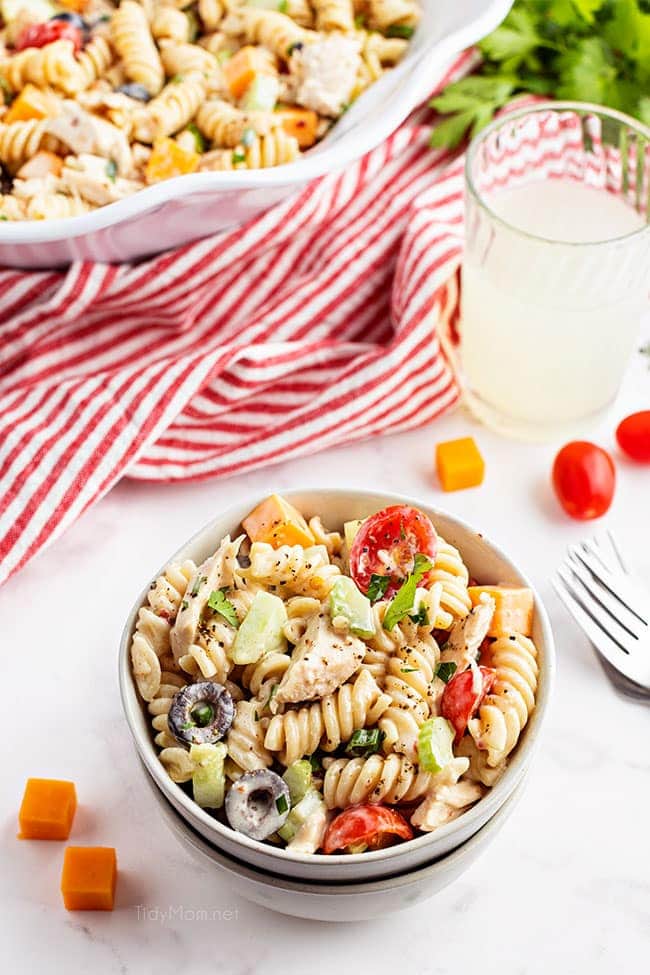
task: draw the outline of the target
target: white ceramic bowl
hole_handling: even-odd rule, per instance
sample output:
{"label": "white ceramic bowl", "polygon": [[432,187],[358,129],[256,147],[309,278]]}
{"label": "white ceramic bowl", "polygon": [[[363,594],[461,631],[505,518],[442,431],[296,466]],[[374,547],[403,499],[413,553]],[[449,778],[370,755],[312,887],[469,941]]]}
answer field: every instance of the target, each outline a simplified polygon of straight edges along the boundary
{"label": "white ceramic bowl", "polygon": [[[158,759],[151,732],[150,716],[139,697],[131,674],[129,650],[138,610],[147,596],[149,581],[131,610],[122,635],[119,657],[120,686],[124,711],[139,755],[160,790],[191,826],[222,851],[260,869],[310,881],[316,874],[325,881],[363,881],[413,869],[435,857],[440,857],[466,841],[492,818],[521,781],[536,747],[551,693],[555,662],[552,633],[546,612],[532,584],[511,560],[483,534],[455,518],[417,500],[395,495],[353,490],[309,489],[281,492],[308,517],[319,514],[329,528],[340,528],[344,521],[363,518],[389,504],[410,503],[427,513],[442,536],[460,550],[472,576],[480,582],[531,586],[535,599],[534,639],[539,653],[540,676],[536,707],[502,777],[483,799],[457,819],[434,832],[383,850],[353,855],[302,855],[253,840],[225,826],[194,803],[180,786],[171,781]],[[238,504],[219,516],[201,530],[165,563],[191,558],[198,564],[215,550],[224,535],[233,533],[242,520],[261,499],[256,498]]]}
{"label": "white ceramic bowl", "polygon": [[515,807],[524,789],[525,781],[521,782],[489,822],[453,852],[406,873],[370,882],[329,884],[315,881],[301,882],[254,868],[218,850],[188,825],[158,790],[150,777],[146,775],[164,820],[180,842],[193,857],[204,862],[209,861],[227,879],[229,887],[238,895],[261,906],[279,913],[301,918],[331,922],[372,920],[415,905],[434,896],[460,877],[496,837]]}
{"label": "white ceramic bowl", "polygon": [[61,266],[80,259],[109,262],[132,261],[237,225],[277,203],[315,177],[343,168],[385,139],[430,92],[438,72],[455,55],[487,34],[504,18],[513,0],[422,0],[423,18],[403,61],[359,98],[322,143],[293,163],[272,169],[194,174],[168,180],[145,189],[121,201],[73,218],[34,222],[0,222],[0,264],[28,268]]}

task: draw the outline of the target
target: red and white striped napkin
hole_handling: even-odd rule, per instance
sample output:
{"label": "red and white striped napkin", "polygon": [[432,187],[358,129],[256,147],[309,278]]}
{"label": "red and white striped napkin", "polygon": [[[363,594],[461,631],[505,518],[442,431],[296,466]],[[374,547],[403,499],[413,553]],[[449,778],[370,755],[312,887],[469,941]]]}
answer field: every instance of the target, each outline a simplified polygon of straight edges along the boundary
{"label": "red and white striped napkin", "polygon": [[[22,567],[124,476],[161,482],[226,476],[376,434],[409,429],[426,423],[457,401],[457,384],[439,343],[437,326],[453,317],[457,302],[456,278],[462,235],[462,159],[428,147],[433,114],[425,108],[416,111],[388,140],[345,171],[321,179],[243,227],[201,241],[131,267],[78,263],[65,272],[0,271],[0,583]],[[474,55],[461,55],[439,80],[438,87],[469,70]]]}

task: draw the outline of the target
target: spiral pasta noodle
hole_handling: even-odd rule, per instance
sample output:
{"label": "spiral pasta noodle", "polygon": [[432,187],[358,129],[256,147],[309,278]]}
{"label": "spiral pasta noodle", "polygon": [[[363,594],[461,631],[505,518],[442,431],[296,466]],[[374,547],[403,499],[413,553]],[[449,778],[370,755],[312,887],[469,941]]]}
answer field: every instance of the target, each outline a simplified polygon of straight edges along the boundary
{"label": "spiral pasta noodle", "polygon": [[151,34],[146,14],[142,6],[134,0],[123,0],[113,16],[110,24],[112,41],[124,64],[125,72],[130,79],[142,85],[154,96],[162,89],[164,81],[164,71],[160,56]]}
{"label": "spiral pasta noodle", "polygon": [[288,16],[280,12],[244,7],[238,9],[236,13],[238,28],[250,43],[259,43],[268,48],[280,58],[286,60],[289,56],[294,45],[304,43],[316,39],[318,35],[314,32],[300,26]]}
{"label": "spiral pasta noodle", "polygon": [[194,72],[209,75],[218,69],[218,65],[214,55],[199,45],[188,43],[180,43],[163,39],[160,43],[160,56],[166,74],[170,77],[178,75],[182,76]]}
{"label": "spiral pasta noodle", "polygon": [[216,31],[225,13],[225,7],[220,0],[199,0],[198,5],[198,12],[202,23],[206,31]]}
{"label": "spiral pasta noodle", "polygon": [[163,5],[157,5],[154,11],[151,23],[151,34],[157,40],[166,39],[174,41],[185,42],[189,41],[191,28],[189,19],[186,13],[176,7],[167,4]]}
{"label": "spiral pasta noodle", "polygon": [[380,30],[384,30],[396,24],[411,26],[417,24],[419,17],[419,9],[413,0],[367,0],[369,15],[368,20],[371,27]]}
{"label": "spiral pasta noodle", "polygon": [[48,149],[55,152],[59,145],[58,141],[49,134],[49,124],[47,119],[31,119],[26,121],[19,121],[6,125],[0,124],[0,161],[11,168],[16,168],[33,156],[40,149]]}
{"label": "spiral pasta noodle", "polygon": [[80,78],[79,67],[74,55],[73,43],[68,40],[59,40],[38,48],[26,48],[4,62],[0,68],[0,75],[10,90],[18,92],[29,82],[43,88],[49,86],[71,95],[84,86]]}
{"label": "spiral pasta noodle", "polygon": [[354,12],[352,0],[312,0],[316,14],[316,22],[318,29],[328,31],[352,31],[354,27]]}
{"label": "spiral pasta noodle", "polygon": [[489,663],[496,669],[496,680],[491,693],[486,696],[479,710],[478,716],[469,722],[468,729],[479,750],[487,751],[487,765],[495,768],[508,756],[515,746],[535,704],[535,695],[538,675],[537,650],[532,640],[520,634],[512,634],[494,641],[489,648]]}
{"label": "spiral pasta noodle", "polygon": [[87,88],[95,81],[104,75],[113,62],[113,52],[107,40],[101,36],[96,36],[78,53],[77,60],[80,79],[80,88]]}
{"label": "spiral pasta noodle", "polygon": [[383,687],[391,702],[379,721],[379,727],[385,736],[383,746],[385,751],[407,755],[412,760],[416,760],[419,730],[431,713],[430,697],[431,687],[438,661],[438,653],[434,647],[418,641],[413,647],[401,647],[389,662]]}
{"label": "spiral pasta noodle", "polygon": [[250,566],[246,573],[246,578],[256,583],[263,585],[271,591],[281,590],[283,596],[302,595],[324,598],[329,592],[335,580],[340,574],[340,569],[330,563],[326,548],[322,546],[303,547],[283,545],[276,549],[264,542],[253,542],[250,551]]}
{"label": "spiral pasta noodle", "polygon": [[157,137],[176,133],[189,123],[196,113],[206,94],[206,84],[204,76],[193,71],[179,80],[167,84],[158,96],[149,103],[142,118],[135,126],[135,134],[141,141],[150,142]]}
{"label": "spiral pasta noodle", "polygon": [[432,774],[420,771],[416,765],[403,755],[393,754],[387,756],[373,755],[368,758],[341,759],[331,760],[327,766],[324,778],[323,795],[328,808],[344,809],[351,805],[368,802],[394,804],[412,802],[426,795],[431,783]]}
{"label": "spiral pasta noodle", "polygon": [[196,116],[196,123],[200,131],[218,147],[234,147],[241,143],[243,137],[248,130],[257,135],[267,134],[276,123],[271,113],[253,112],[246,112],[221,99],[209,99],[199,107]]}
{"label": "spiral pasta noodle", "polygon": [[242,701],[237,703],[233,722],[226,738],[226,743],[229,756],[238,767],[246,771],[252,771],[270,766],[273,760],[271,752],[265,745],[265,738],[264,723],[261,717],[261,706],[259,702],[253,701]]}
{"label": "spiral pasta noodle", "polygon": [[290,643],[296,645],[303,635],[311,618],[321,611],[321,601],[311,596],[296,596],[290,598],[286,604],[288,618],[283,627],[283,634]]}
{"label": "spiral pasta noodle", "polygon": [[272,752],[279,752],[281,762],[289,765],[306,755],[310,755],[320,747],[325,751],[333,751],[343,742],[349,740],[354,730],[375,724],[390,703],[390,698],[381,691],[368,671],[362,670],[353,684],[345,684],[332,694],[311,705],[277,715],[271,718],[264,741],[265,747]]}
{"label": "spiral pasta noodle", "polygon": [[469,574],[467,568],[464,564],[458,550],[439,536],[438,541],[438,548],[433,569],[429,574],[432,583],[440,582],[442,586],[442,592],[440,596],[440,607],[455,619],[462,619],[470,612],[472,605],[468,591]]}

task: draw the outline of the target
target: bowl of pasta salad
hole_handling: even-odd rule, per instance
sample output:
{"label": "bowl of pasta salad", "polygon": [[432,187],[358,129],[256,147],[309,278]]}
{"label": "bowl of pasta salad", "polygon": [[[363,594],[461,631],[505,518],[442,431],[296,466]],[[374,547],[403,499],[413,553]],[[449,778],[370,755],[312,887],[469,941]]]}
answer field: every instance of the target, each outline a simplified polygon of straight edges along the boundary
{"label": "bowl of pasta salad", "polygon": [[193,828],[226,853],[260,868],[296,877],[347,880],[383,876],[443,856],[468,839],[493,816],[519,783],[534,752],[551,690],[554,661],[553,640],[546,612],[533,587],[509,558],[479,532],[430,506],[392,495],[347,490],[308,490],[268,496],[252,504],[241,504],[215,519],[169,560],[138,599],[126,623],[120,650],[120,679],[124,709],[139,754],[156,785]]}
{"label": "bowl of pasta salad", "polygon": [[1,0],[0,81],[5,100],[0,109],[0,263],[24,267],[52,266],[83,258],[108,262],[131,260],[237,225],[287,196],[313,178],[345,166],[387,137],[430,92],[432,79],[449,58],[488,32],[505,16],[511,0],[321,0],[135,0]]}

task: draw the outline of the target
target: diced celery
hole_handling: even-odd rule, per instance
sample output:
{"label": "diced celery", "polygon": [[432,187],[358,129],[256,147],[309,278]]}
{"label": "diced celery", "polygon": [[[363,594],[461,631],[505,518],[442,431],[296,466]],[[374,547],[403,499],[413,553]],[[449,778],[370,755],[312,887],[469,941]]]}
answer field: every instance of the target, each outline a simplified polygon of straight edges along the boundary
{"label": "diced celery", "polygon": [[225,792],[225,778],[224,763],[227,753],[227,749],[224,743],[204,744],[194,744],[190,747],[189,756],[194,765],[192,780],[194,800],[203,808],[219,808],[223,805]]}
{"label": "diced celery", "polygon": [[280,90],[280,85],[278,80],[275,76],[262,74],[257,74],[253,80],[247,90],[242,102],[242,108],[246,111],[272,111],[278,99]]}
{"label": "diced celery", "polygon": [[422,771],[434,773],[438,772],[448,764],[453,758],[452,746],[454,739],[454,730],[449,721],[442,717],[435,717],[427,720],[420,728],[418,746],[418,764]]}
{"label": "diced celery", "polygon": [[298,803],[290,811],[286,821],[278,831],[279,836],[287,843],[291,841],[300,828],[309,817],[320,809],[324,807],[324,801],[320,793],[314,789],[310,789]]}
{"label": "diced celery", "polygon": [[362,523],[362,520],[352,520],[344,523],[344,535],[347,548],[349,552]]}
{"label": "diced celery", "polygon": [[336,580],[330,592],[330,607],[332,618],[342,616],[348,620],[351,632],[366,639],[375,635],[375,627],[371,604],[367,597],[361,593],[352,579],[346,576],[340,576]]}
{"label": "diced celery", "polygon": [[286,652],[287,642],[281,630],[288,619],[284,603],[277,595],[260,590],[255,596],[249,609],[238,630],[230,652],[231,659],[237,664],[246,664],[253,663],[269,652]]}
{"label": "diced celery", "polygon": [[300,802],[311,787],[312,783],[312,767],[309,760],[305,759],[295,762],[287,768],[282,776],[289,789],[290,794],[291,804],[293,806]]}

